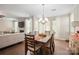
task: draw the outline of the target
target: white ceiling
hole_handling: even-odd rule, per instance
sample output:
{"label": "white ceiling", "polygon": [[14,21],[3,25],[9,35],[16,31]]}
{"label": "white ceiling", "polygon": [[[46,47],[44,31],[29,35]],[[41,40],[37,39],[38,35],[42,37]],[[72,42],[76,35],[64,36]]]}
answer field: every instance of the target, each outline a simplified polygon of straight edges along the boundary
{"label": "white ceiling", "polygon": [[[41,4],[0,4],[0,12],[4,13],[4,15],[5,13],[7,17],[22,17],[35,16],[42,16],[43,10],[42,12],[43,9]],[[55,16],[63,15],[66,14],[70,13],[76,5],[72,4],[46,4],[45,7],[45,12],[44,13],[46,17]],[[51,9],[56,9],[56,11],[51,11]]]}

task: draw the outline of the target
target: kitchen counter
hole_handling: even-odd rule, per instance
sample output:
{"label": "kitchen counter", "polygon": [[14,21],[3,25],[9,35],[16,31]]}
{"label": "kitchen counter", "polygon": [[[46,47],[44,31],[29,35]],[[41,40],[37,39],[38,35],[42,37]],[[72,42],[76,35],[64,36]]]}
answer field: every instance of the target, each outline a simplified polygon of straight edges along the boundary
{"label": "kitchen counter", "polygon": [[24,41],[24,33],[12,33],[10,34],[4,34],[0,35],[0,48],[1,48],[15,44],[20,42]]}

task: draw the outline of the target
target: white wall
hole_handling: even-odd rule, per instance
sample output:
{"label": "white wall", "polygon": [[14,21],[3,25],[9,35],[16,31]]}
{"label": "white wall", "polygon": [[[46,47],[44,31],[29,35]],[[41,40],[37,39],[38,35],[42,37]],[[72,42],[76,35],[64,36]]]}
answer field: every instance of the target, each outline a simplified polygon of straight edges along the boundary
{"label": "white wall", "polygon": [[4,23],[4,20],[2,19],[0,19],[0,31],[4,31],[6,26],[2,23]]}
{"label": "white wall", "polygon": [[56,17],[56,20],[53,21],[53,28],[55,32],[55,38],[58,39],[67,40],[69,37],[69,15],[66,15],[62,16]]}
{"label": "white wall", "polygon": [[70,34],[74,33],[74,26],[73,28],[72,23],[74,20],[74,13],[71,13],[70,16]]}
{"label": "white wall", "polygon": [[0,31],[11,31],[13,28],[13,23],[10,19],[9,21],[8,18],[1,18],[0,21]]}
{"label": "white wall", "polygon": [[39,29],[38,18],[34,17],[34,31],[38,31]]}
{"label": "white wall", "polygon": [[26,19],[25,22],[25,32],[26,34],[30,32],[32,32],[32,19]]}
{"label": "white wall", "polygon": [[70,26],[70,30],[71,34],[76,32],[77,28],[76,30],[76,26],[75,28],[72,24],[73,21],[79,21],[79,5],[77,5],[74,9],[70,15],[70,24],[71,22]]}
{"label": "white wall", "polygon": [[72,22],[75,21],[79,21],[79,4],[71,13],[70,15],[67,15],[56,17],[56,20],[53,21],[52,29],[53,27],[53,29],[56,33],[55,32],[55,37],[58,39],[64,39],[64,40],[69,38],[69,35],[75,32],[73,25],[72,27]]}
{"label": "white wall", "polygon": [[74,21],[79,21],[79,4],[73,11],[72,13],[74,14]]}
{"label": "white wall", "polygon": [[18,22],[14,22],[13,26],[14,24],[14,32],[19,32]]}
{"label": "white wall", "polygon": [[39,22],[39,33],[45,33],[45,24],[43,24]]}
{"label": "white wall", "polygon": [[52,27],[55,33],[55,37],[58,38],[59,38],[59,34],[60,28],[60,19],[61,18],[57,17],[56,18],[53,22],[53,23]]}
{"label": "white wall", "polygon": [[48,20],[45,25],[45,31],[51,31],[51,27],[50,29],[51,26],[50,19],[47,18]]}

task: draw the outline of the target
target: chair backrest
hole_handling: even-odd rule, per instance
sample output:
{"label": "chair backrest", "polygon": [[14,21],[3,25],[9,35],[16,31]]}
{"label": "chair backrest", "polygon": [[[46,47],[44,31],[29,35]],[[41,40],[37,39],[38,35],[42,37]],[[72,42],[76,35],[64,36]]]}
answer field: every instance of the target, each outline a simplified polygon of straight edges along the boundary
{"label": "chair backrest", "polygon": [[54,34],[51,35],[51,36],[54,41]]}
{"label": "chair backrest", "polygon": [[34,35],[38,34],[38,31],[32,31],[34,32],[29,32],[29,35]]}
{"label": "chair backrest", "polygon": [[29,35],[25,34],[25,45],[27,48],[28,50],[28,47],[34,48],[35,50],[35,42],[34,38],[35,40],[34,35]]}

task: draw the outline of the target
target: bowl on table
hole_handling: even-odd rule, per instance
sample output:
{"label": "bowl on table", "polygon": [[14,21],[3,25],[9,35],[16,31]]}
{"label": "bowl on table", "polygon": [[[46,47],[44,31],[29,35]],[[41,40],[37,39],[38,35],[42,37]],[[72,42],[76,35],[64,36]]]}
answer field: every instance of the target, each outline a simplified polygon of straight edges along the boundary
{"label": "bowl on table", "polygon": [[42,33],[40,33],[39,36],[44,37],[46,37],[46,34]]}

